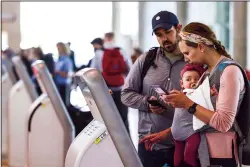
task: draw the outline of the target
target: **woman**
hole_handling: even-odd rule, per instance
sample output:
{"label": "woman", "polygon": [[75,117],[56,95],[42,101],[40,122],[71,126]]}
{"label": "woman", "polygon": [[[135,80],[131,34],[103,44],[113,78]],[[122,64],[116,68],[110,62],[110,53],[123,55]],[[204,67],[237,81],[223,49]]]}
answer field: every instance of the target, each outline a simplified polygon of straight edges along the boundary
{"label": "woman", "polygon": [[[213,31],[207,26],[201,23],[193,22],[184,27],[183,31],[180,34],[180,40],[179,45],[181,52],[184,54],[186,62],[195,64],[206,65],[207,67],[206,75],[209,75],[210,79],[210,86],[217,92],[214,96],[210,97],[215,110],[214,112],[201,106],[196,104],[181,92],[176,90],[171,91],[170,94],[163,97],[166,103],[170,104],[176,108],[183,108],[194,115],[199,119],[208,125],[208,129],[212,129],[209,133],[206,129],[204,132],[204,139],[200,146],[201,152],[199,152],[199,156],[202,167],[212,165],[220,165],[224,167],[236,167],[238,158],[236,140],[237,134],[232,128],[235,118],[245,92],[245,87],[243,75],[240,68],[235,65],[228,65],[220,75],[217,75],[222,64],[228,60],[233,61],[227,53],[224,47],[217,39]],[[157,142],[165,139],[164,131],[157,134],[155,134],[145,137],[144,141]]]}
{"label": "woman", "polygon": [[55,65],[55,82],[56,84],[63,101],[67,107],[69,104],[69,90],[71,82],[71,75],[73,72],[73,65],[71,60],[69,56],[70,54],[69,47],[68,49],[67,45],[61,42],[60,41],[57,45],[58,52],[59,54],[59,58]]}

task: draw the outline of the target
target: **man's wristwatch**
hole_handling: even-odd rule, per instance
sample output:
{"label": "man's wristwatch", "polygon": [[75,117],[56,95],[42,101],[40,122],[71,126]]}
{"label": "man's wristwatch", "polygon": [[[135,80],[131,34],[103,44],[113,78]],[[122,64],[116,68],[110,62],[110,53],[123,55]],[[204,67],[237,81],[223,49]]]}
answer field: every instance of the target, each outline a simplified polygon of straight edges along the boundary
{"label": "man's wristwatch", "polygon": [[190,107],[189,107],[188,111],[190,114],[194,114],[196,111],[197,104],[196,103],[192,103],[194,104]]}

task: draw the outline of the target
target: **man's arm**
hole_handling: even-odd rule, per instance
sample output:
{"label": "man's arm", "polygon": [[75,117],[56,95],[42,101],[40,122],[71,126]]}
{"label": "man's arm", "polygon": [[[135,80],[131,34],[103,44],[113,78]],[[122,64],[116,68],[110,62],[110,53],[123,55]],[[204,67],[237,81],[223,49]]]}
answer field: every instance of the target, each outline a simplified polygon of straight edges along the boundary
{"label": "man's arm", "polygon": [[149,96],[140,94],[140,88],[142,83],[141,82],[141,75],[143,64],[145,60],[145,56],[147,55],[143,54],[145,55],[140,56],[132,67],[125,81],[124,87],[123,88],[121,92],[121,99],[123,103],[124,104],[129,107],[130,107],[145,111],[148,111],[148,105],[147,100]]}

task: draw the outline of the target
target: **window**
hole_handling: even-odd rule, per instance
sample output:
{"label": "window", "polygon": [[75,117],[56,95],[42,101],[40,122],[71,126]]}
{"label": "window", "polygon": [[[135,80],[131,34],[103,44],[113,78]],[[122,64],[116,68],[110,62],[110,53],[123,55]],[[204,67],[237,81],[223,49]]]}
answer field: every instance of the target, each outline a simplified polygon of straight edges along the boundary
{"label": "window", "polygon": [[216,6],[217,8],[216,13],[216,24],[219,32],[220,32],[218,37],[217,38],[221,40],[221,42],[225,47],[228,50],[230,46],[230,33],[229,28],[230,10],[230,2],[217,2]]}
{"label": "window", "polygon": [[31,47],[34,46],[41,46],[45,53],[51,52],[57,56],[57,52],[56,45],[57,42],[71,42],[71,48],[75,53],[75,57],[76,65],[79,66],[83,64],[87,64],[89,60],[94,56],[93,48],[90,43],[94,38],[99,37],[103,37],[104,33],[112,30],[112,2],[20,2],[20,20],[22,45]]}
{"label": "window", "polygon": [[121,14],[120,18],[121,18],[120,22],[121,34],[126,35],[130,35],[135,39],[138,34],[139,15],[138,10],[138,2],[120,2],[120,14]]}

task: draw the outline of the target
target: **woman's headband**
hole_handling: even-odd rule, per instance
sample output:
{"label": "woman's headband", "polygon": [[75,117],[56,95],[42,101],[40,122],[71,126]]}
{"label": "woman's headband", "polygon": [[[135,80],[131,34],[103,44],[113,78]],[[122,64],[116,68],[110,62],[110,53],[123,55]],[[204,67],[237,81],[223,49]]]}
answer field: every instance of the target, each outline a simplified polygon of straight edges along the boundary
{"label": "woman's headband", "polygon": [[195,43],[202,43],[208,45],[214,45],[212,41],[211,41],[206,38],[202,37],[199,35],[191,33],[186,32],[182,32],[182,30],[179,34],[179,35],[182,39],[183,40],[189,41]]}

